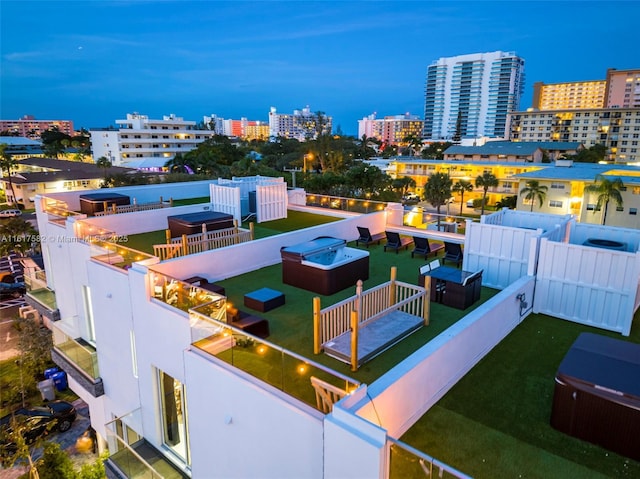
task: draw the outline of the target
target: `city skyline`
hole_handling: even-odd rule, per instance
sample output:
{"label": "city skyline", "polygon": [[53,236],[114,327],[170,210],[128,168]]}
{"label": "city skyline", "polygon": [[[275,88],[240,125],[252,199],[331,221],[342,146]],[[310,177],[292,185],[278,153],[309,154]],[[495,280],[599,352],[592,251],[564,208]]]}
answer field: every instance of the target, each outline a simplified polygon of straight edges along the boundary
{"label": "city skyline", "polygon": [[[525,60],[525,91],[519,109],[530,108],[534,81],[549,83],[604,79],[607,68],[627,69],[639,67],[633,36],[633,22],[640,12],[640,3],[634,2],[375,2],[85,2],[19,2],[2,0],[0,118],[16,119],[28,114],[42,120],[60,118],[72,120],[76,129],[105,127],[135,111],[155,119],[173,113],[188,120],[201,121],[204,115],[267,121],[270,106],[285,114],[309,105],[312,111],[324,111],[345,134],[357,135],[357,121],[376,111],[379,117],[409,112],[423,118],[426,68],[438,58],[500,50],[514,52]],[[605,16],[614,11],[626,13],[607,23]]]}

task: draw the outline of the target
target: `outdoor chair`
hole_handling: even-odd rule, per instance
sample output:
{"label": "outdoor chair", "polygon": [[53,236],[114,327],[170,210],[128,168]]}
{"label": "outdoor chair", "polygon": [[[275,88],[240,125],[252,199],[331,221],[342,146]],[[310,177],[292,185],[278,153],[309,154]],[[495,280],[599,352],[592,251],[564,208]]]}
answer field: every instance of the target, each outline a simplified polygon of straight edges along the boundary
{"label": "outdoor chair", "polygon": [[363,227],[357,226],[358,231],[359,233],[359,237],[356,241],[356,247],[360,243],[364,244],[368,248],[370,244],[375,243],[379,245],[381,240],[385,238],[384,233],[379,233],[372,235],[367,227]]}
{"label": "outdoor chair", "polygon": [[386,252],[388,248],[395,250],[396,255],[401,248],[406,248],[413,243],[413,239],[408,237],[401,237],[398,233],[387,231],[385,233],[387,239],[387,243],[384,247],[384,251]]}
{"label": "outdoor chair", "polygon": [[448,261],[454,263],[458,266],[462,263],[463,257],[462,249],[460,244],[454,243],[445,242],[444,244],[445,254],[443,258],[443,265]]}
{"label": "outdoor chair", "polygon": [[429,254],[434,254],[432,255],[437,256],[438,252],[444,249],[444,245],[439,243],[434,244],[430,244],[428,239],[421,237],[413,236],[413,240],[415,245],[413,250],[411,253],[411,257],[413,258],[415,254],[424,255],[425,261]]}

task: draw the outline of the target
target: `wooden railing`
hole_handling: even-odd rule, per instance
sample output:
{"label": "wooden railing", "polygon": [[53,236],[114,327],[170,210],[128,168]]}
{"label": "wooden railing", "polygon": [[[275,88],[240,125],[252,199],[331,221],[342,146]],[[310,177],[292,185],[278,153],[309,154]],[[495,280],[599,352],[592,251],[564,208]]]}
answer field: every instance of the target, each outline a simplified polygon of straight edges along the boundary
{"label": "wooden railing", "polygon": [[161,245],[153,245],[154,253],[161,261],[174,258],[188,255],[250,241],[253,239],[253,231],[235,227],[188,235],[182,235],[182,237],[169,239],[167,244]]}
{"label": "wooden railing", "polygon": [[401,282],[395,280],[396,271],[394,266],[391,271],[391,280],[366,291],[362,291],[362,281],[357,282],[356,295],[324,309],[320,309],[320,297],[314,298],[314,353],[319,354],[326,343],[346,332],[351,330],[351,315],[354,310],[357,315],[358,327],[375,320],[393,311],[399,310],[412,315],[425,318],[425,324],[428,324],[428,298],[425,294],[425,289],[412,284]]}
{"label": "wooden railing", "polygon": [[101,216],[134,212],[151,210],[160,209],[173,206],[173,201],[166,202],[160,201],[162,202],[157,202],[141,204],[120,205],[112,204],[111,206],[104,208],[104,211],[95,212],[95,216]]}

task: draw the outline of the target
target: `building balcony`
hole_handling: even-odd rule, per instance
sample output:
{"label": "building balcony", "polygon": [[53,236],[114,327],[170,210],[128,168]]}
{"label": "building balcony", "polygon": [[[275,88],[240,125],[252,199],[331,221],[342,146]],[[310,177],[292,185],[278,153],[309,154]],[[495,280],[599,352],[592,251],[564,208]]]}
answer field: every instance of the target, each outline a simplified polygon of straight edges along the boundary
{"label": "building balcony", "polygon": [[52,360],[67,373],[70,377],[74,379],[87,391],[95,397],[103,396],[104,392],[104,388],[102,380],[99,374],[97,355],[95,348],[81,338],[74,338],[65,333],[57,324],[52,324],[53,340]]}
{"label": "building balcony", "polygon": [[60,319],[60,315],[56,301],[55,293],[47,287],[46,275],[44,271],[36,267],[30,268],[25,266],[24,273],[24,280],[27,292],[24,298],[27,304],[37,310],[40,315],[46,318],[50,321],[56,321]]}
{"label": "building balcony", "polygon": [[140,410],[138,409],[131,413],[107,423],[107,440],[109,456],[105,462],[107,470],[107,477],[113,478],[132,479],[185,479],[189,477],[186,473],[182,472],[157,449],[134,430],[135,425],[140,424]]}

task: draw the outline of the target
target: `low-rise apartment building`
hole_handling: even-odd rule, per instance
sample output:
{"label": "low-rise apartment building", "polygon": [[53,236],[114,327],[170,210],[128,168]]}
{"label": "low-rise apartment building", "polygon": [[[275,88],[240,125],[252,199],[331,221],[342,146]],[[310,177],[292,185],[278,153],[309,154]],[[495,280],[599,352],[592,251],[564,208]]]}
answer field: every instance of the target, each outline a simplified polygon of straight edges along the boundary
{"label": "low-rise apartment building", "polygon": [[157,120],[151,119],[147,116],[135,113],[128,114],[125,120],[115,120],[120,128],[108,129],[90,129],[93,160],[104,157],[110,160],[114,166],[121,166],[150,171],[162,171],[166,162],[173,158],[179,153],[183,154],[195,148],[207,139],[215,135],[214,131],[196,129],[196,122],[185,120],[172,114]]}

